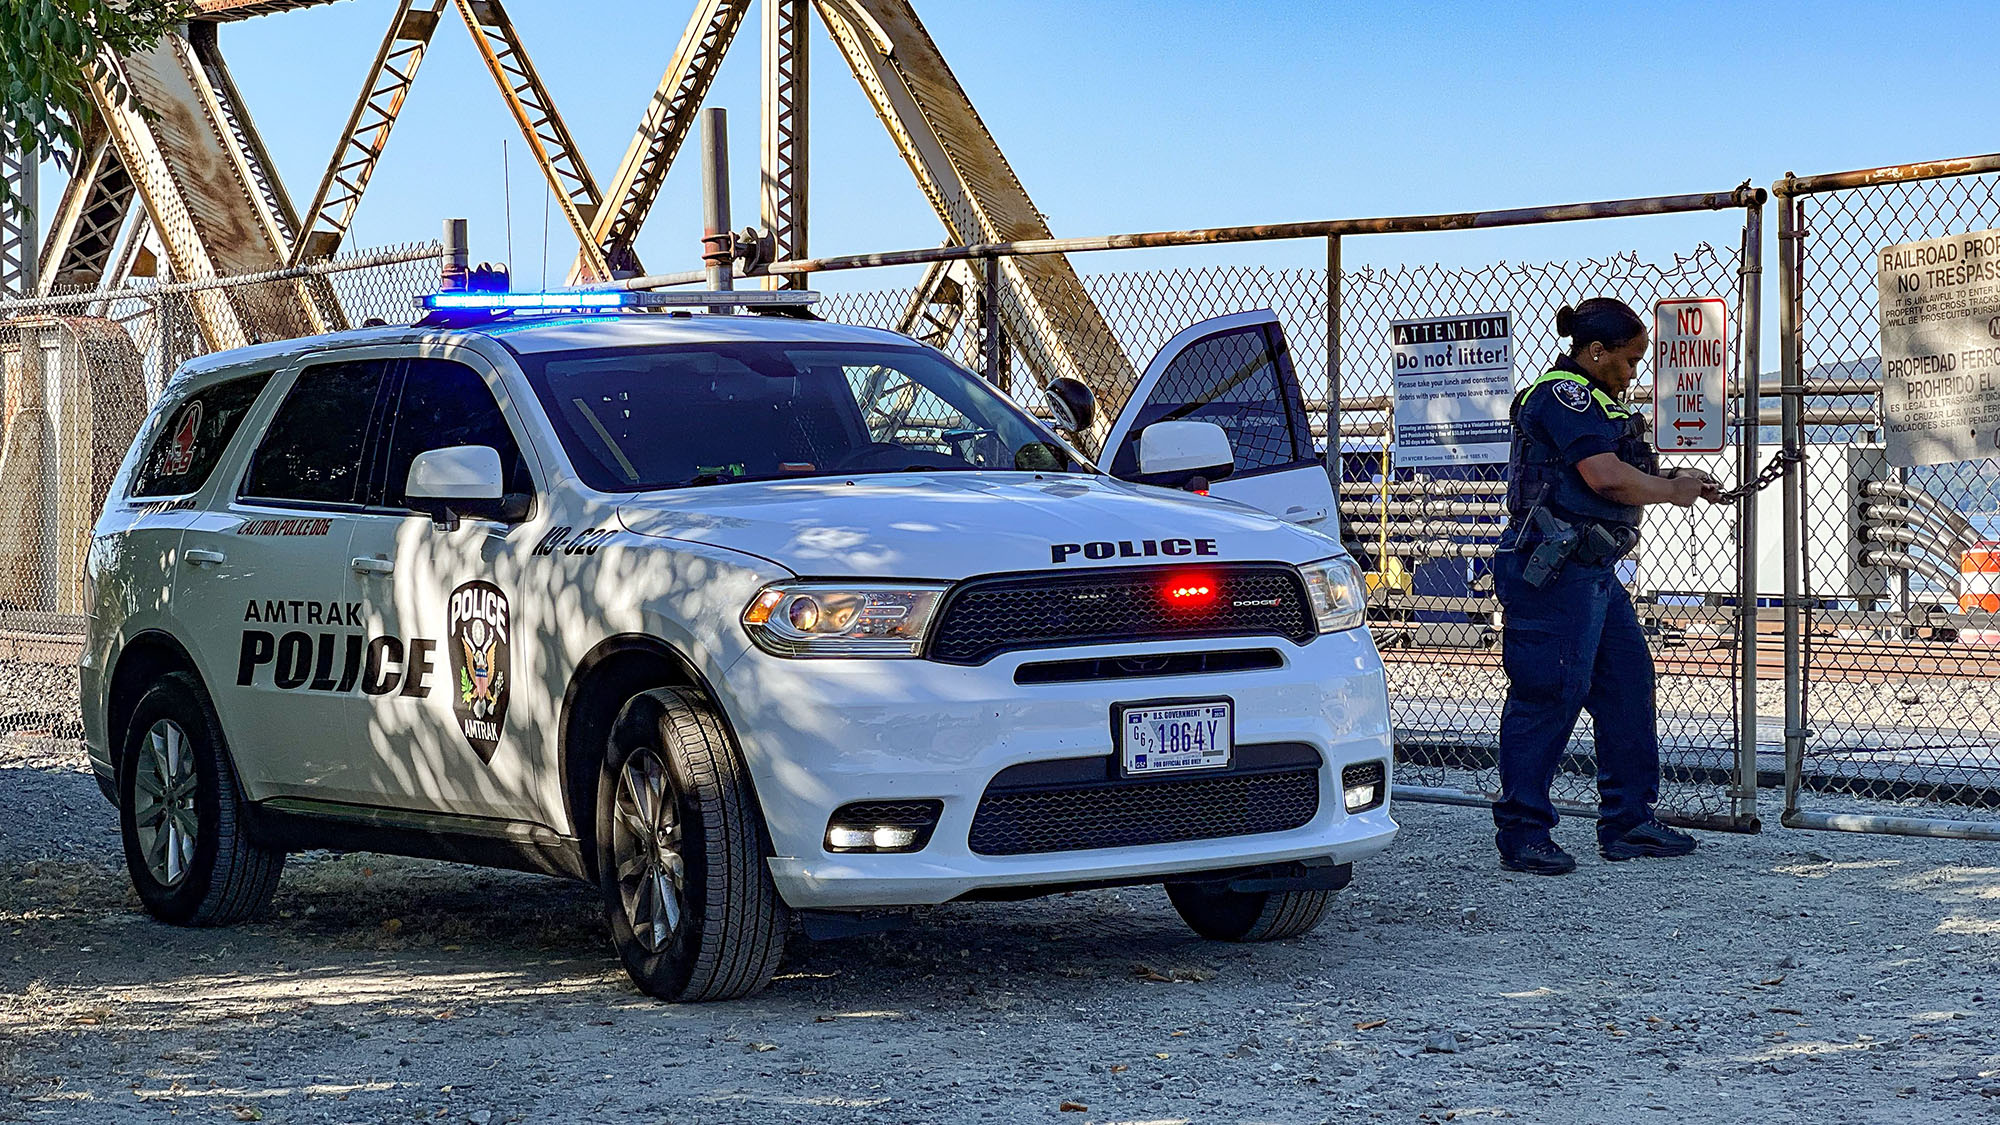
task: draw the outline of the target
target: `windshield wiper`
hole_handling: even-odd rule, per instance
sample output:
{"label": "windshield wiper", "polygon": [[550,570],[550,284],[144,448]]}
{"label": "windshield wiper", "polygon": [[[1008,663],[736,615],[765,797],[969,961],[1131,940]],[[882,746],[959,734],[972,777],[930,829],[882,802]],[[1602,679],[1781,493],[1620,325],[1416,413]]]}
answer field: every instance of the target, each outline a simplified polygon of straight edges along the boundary
{"label": "windshield wiper", "polygon": [[674,487],[692,487],[712,485],[731,482],[742,478],[716,473],[702,473],[680,482]]}

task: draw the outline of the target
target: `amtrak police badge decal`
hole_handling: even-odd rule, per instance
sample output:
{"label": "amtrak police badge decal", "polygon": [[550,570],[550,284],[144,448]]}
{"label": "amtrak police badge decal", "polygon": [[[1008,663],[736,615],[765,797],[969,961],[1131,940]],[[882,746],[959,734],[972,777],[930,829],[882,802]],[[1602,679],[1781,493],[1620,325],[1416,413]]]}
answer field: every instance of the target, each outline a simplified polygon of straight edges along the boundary
{"label": "amtrak police badge decal", "polygon": [[509,696],[510,610],[508,596],[492,583],[474,580],[456,587],[449,600],[449,649],[454,672],[454,711],[467,741],[484,762],[491,762],[500,741]]}

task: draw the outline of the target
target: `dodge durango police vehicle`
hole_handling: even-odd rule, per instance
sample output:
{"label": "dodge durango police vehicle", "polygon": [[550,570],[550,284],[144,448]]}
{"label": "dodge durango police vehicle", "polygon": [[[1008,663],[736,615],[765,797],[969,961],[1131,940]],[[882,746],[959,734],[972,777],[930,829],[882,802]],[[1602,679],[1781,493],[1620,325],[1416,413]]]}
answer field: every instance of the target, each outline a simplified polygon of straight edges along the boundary
{"label": "dodge durango police vehicle", "polygon": [[[288,852],[333,847],[507,866],[595,882],[621,962],[641,990],[676,1001],[744,996],[769,981],[795,918],[814,937],[866,932],[905,907],[1101,886],[1160,883],[1194,931],[1222,941],[1294,937],[1319,923],[1356,860],[1390,843],[1388,701],[1356,567],[1327,534],[1335,503],[1275,317],[1255,311],[1200,324],[1169,343],[1107,431],[1101,472],[1071,442],[938,351],[892,332],[821,322],[792,293],[708,294],[737,312],[653,308],[676,298],[601,292],[563,295],[441,293],[416,326],[369,328],[212,354],[176,372],[118,471],[91,545],[82,694],[90,762],[119,814],[129,874],[150,913],[177,925],[231,924],[267,905]],[[1071,434],[1094,431],[1089,392],[1059,379],[1048,408]]]}

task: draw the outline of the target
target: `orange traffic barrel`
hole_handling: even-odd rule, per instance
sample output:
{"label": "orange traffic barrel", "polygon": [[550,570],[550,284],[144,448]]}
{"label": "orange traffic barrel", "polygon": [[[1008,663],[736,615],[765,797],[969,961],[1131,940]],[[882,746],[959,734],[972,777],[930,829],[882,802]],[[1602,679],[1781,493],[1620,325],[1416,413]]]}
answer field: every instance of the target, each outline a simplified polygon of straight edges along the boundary
{"label": "orange traffic barrel", "polygon": [[1982,542],[1962,550],[1960,561],[1959,604],[1960,612],[2000,612],[2000,543]]}

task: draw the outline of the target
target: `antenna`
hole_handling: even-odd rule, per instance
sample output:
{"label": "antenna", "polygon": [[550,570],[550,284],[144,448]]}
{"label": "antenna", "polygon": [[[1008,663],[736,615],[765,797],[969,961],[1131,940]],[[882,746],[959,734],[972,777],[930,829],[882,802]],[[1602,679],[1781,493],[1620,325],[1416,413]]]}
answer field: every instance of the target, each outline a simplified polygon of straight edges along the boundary
{"label": "antenna", "polygon": [[512,245],[511,218],[511,195],[507,139],[502,137],[503,157],[503,200],[504,222],[506,234],[506,260],[510,274],[514,257]]}

